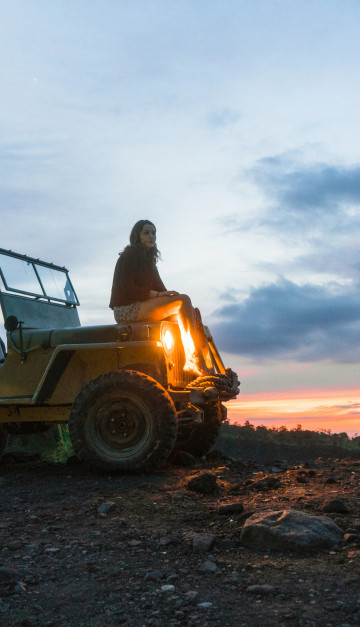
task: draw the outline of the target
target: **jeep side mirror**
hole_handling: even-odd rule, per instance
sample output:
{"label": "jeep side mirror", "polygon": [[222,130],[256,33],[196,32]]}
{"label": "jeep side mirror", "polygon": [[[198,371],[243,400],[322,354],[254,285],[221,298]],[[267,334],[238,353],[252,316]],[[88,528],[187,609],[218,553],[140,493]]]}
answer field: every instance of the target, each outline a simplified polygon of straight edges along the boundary
{"label": "jeep side mirror", "polygon": [[11,315],[7,317],[4,324],[6,331],[11,332],[12,332],[18,328],[19,321],[18,320],[16,316],[12,315]]}

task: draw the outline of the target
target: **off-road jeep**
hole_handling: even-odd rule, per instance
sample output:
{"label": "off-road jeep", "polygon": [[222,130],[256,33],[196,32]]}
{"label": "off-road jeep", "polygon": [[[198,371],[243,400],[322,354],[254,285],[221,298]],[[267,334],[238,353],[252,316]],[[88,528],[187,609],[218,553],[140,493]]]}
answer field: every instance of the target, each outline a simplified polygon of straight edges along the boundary
{"label": "off-road jeep", "polygon": [[134,323],[126,325],[80,326],[78,311],[79,302],[66,268],[0,248],[0,302],[4,318],[7,346],[2,342],[3,358],[0,354],[0,455],[4,452],[9,433],[29,433],[42,431],[54,424],[68,423],[71,441],[76,455],[90,467],[108,471],[150,471],[181,450],[199,456],[206,454],[216,442],[221,421],[226,418],[226,409],[221,402],[237,396],[239,383],[236,374],[229,369],[225,369],[208,328],[204,327],[209,349],[212,375],[198,378],[183,371],[185,357],[178,324],[170,319],[155,323]]}

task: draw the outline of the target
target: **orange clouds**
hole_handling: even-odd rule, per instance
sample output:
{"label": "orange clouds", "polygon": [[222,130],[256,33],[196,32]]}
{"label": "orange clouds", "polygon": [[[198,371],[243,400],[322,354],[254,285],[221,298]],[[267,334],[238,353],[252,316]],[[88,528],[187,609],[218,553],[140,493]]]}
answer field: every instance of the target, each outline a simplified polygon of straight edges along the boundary
{"label": "orange clouds", "polygon": [[341,432],[345,431],[351,436],[360,432],[360,391],[356,389],[347,390],[341,389],[337,390],[323,388],[321,389],[277,392],[272,394],[242,394],[235,400],[228,403],[228,416],[231,423],[237,422],[242,423],[247,419],[256,426],[262,424],[266,426],[273,426],[278,427],[283,425],[290,429],[300,423],[304,429],[318,430],[329,429],[333,432]]}

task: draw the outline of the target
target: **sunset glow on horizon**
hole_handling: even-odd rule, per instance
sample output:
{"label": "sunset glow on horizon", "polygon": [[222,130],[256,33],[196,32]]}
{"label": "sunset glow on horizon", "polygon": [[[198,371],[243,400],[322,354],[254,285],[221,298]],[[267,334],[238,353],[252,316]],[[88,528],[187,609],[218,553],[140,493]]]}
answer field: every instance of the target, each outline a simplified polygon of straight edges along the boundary
{"label": "sunset glow on horizon", "polygon": [[346,432],[351,437],[360,432],[360,395],[359,390],[313,389],[278,392],[272,394],[267,393],[249,394],[240,394],[237,399],[227,404],[229,422],[243,424],[247,419],[255,426],[263,425],[269,427],[276,427],[285,426],[289,429],[295,428],[297,424],[301,424],[303,429],[318,430],[329,430],[333,433]]}

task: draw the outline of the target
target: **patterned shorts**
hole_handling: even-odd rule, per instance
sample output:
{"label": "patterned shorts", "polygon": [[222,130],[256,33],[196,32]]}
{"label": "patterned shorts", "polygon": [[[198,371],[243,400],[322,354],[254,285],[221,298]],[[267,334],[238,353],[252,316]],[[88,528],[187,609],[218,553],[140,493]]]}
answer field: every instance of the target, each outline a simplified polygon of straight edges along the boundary
{"label": "patterned shorts", "polygon": [[139,312],[141,304],[139,301],[128,305],[114,307],[114,315],[115,319],[118,324],[133,322],[136,322]]}

